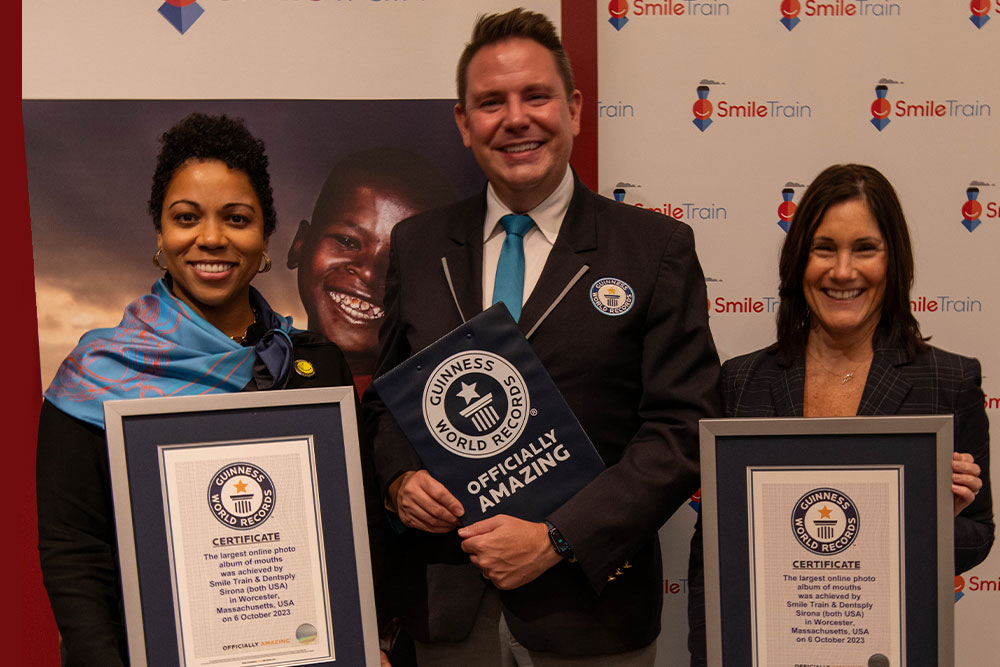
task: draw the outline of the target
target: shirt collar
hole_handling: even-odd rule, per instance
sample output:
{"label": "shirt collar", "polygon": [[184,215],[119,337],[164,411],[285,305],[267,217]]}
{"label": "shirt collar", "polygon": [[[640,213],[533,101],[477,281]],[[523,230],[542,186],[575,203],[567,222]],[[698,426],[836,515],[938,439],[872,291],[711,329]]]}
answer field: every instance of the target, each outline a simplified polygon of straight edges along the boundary
{"label": "shirt collar", "polygon": [[[567,164],[565,175],[561,182],[549,196],[533,209],[526,212],[532,219],[549,244],[554,244],[573,195],[574,186],[572,172]],[[498,197],[491,183],[487,188],[487,208],[484,223],[484,242],[496,235],[504,232],[499,222],[501,217],[512,212]]]}

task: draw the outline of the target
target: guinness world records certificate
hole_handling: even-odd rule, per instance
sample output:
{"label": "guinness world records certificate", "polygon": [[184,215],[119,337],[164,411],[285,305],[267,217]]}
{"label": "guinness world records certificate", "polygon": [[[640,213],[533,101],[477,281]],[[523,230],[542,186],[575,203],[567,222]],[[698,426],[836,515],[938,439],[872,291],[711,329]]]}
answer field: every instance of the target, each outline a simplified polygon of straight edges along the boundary
{"label": "guinness world records certificate", "polygon": [[882,468],[749,467],[751,613],[754,665],[784,667],[805,664],[823,664],[835,646],[837,661],[847,665],[867,665],[873,656],[884,657],[889,665],[902,665],[903,575],[901,560],[902,468],[898,466]]}
{"label": "guinness world records certificate", "polygon": [[271,664],[301,664],[302,659],[335,659],[329,596],[324,555],[312,437],[291,440],[203,443],[165,447],[160,451],[175,607],[185,665],[192,667],[247,665],[259,661]]}
{"label": "guinness world records certificate", "polygon": [[876,417],[723,419],[701,420],[702,510],[707,651],[709,665],[722,666],[950,667],[954,664],[954,524],[951,491],[953,420],[950,415]]}
{"label": "guinness world records certificate", "polygon": [[177,667],[339,665],[378,667],[379,655],[364,487],[353,386],[114,401],[105,402],[105,417],[129,654],[131,667]]}

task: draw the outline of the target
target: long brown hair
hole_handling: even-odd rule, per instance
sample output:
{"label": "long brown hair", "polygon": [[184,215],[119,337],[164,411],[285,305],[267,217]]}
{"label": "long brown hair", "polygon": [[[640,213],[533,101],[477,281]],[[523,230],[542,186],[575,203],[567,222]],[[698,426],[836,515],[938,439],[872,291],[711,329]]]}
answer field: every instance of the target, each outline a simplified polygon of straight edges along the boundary
{"label": "long brown hair", "polygon": [[886,287],[876,335],[902,344],[910,355],[927,347],[917,322],[911,311],[909,295],[914,275],[914,265],[909,232],[900,202],[893,187],[881,173],[872,167],[858,164],[837,164],[824,169],[812,182],[801,199],[782,247],[779,262],[779,292],[780,302],[777,318],[777,347],[787,362],[803,353],[811,324],[811,316],[802,287],[802,279],[809,260],[812,240],[828,209],[846,201],[859,200],[865,203],[877,223],[887,249]]}

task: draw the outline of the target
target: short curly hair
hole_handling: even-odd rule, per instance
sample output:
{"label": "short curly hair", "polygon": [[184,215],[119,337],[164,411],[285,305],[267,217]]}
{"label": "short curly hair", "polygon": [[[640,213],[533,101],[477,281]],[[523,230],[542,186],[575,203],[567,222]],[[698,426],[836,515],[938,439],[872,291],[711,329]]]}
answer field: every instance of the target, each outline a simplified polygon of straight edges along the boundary
{"label": "short curly hair", "polygon": [[162,145],[153,176],[148,209],[158,232],[161,227],[161,217],[165,194],[171,180],[178,169],[191,159],[214,159],[224,162],[229,168],[242,171],[247,175],[262,207],[264,237],[268,239],[275,229],[277,220],[268,168],[269,162],[263,142],[252,135],[242,119],[234,119],[225,115],[213,116],[195,112],[182,119],[162,135],[160,141]]}

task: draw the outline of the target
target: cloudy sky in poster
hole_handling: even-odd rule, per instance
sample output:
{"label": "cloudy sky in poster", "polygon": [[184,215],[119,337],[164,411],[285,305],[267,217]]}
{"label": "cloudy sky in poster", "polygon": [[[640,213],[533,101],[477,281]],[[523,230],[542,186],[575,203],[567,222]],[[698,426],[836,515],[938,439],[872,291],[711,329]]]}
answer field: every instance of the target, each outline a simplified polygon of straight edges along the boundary
{"label": "cloudy sky in poster", "polygon": [[156,248],[154,227],[146,210],[160,134],[192,110],[244,118],[251,131],[266,143],[279,225],[269,244],[275,269],[253,281],[277,311],[294,316],[296,325],[305,328],[306,321],[295,283],[295,272],[285,267],[286,254],[300,220],[310,218],[317,194],[327,174],[339,159],[355,151],[379,146],[407,149],[432,161],[451,181],[460,197],[473,195],[485,181],[454,125],[451,100],[349,101],[228,100],[222,101],[96,101],[30,100],[23,103],[43,387],[47,385],[59,364],[86,329],[117,324],[125,304],[147,291],[161,273],[150,262]]}

